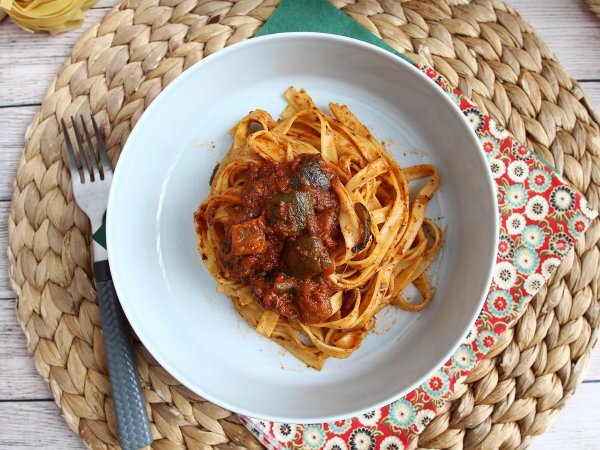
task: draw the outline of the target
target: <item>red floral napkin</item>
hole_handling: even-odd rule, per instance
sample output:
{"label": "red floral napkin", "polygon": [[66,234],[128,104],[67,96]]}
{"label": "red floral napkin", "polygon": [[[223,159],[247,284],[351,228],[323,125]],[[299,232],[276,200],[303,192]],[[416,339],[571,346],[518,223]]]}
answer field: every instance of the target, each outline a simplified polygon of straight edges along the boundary
{"label": "red floral napkin", "polygon": [[242,421],[269,449],[386,450],[409,448],[416,443],[416,437],[432,419],[454,391],[456,384],[464,379],[495,344],[511,322],[517,319],[533,295],[541,288],[598,214],[588,206],[584,197],[568,185],[565,180],[527,148],[515,139],[429,66],[417,66],[449,95],[467,117],[485,150],[493,177],[497,183],[498,203],[501,219],[497,261],[493,281],[483,308],[471,331],[451,359],[423,384],[402,398],[387,406],[352,419],[314,425],[299,425],[268,422],[241,416]]}

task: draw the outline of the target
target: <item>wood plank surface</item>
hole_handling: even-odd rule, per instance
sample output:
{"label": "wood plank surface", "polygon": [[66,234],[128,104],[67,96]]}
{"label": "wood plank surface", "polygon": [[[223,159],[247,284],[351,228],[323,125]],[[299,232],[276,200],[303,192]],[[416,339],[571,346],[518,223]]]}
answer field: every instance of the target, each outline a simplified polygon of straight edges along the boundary
{"label": "wood plank surface", "polygon": [[544,434],[533,439],[530,450],[598,450],[600,446],[600,429],[598,425],[600,398],[600,385],[587,383],[580,386],[565,408],[561,411],[552,427]]}
{"label": "wood plank surface", "polygon": [[61,416],[60,410],[53,401],[36,401],[32,402],[0,402],[0,450],[24,449],[77,450],[85,449],[82,440],[70,430]]}
{"label": "wood plank surface", "polygon": [[[86,24],[78,30],[52,37],[40,34],[28,34],[7,21],[0,23],[0,147],[0,449],[84,449],[81,440],[68,429],[55,404],[51,401],[48,387],[35,370],[32,358],[28,355],[25,337],[16,321],[14,296],[8,283],[7,238],[7,219],[12,188],[12,181],[22,147],[25,129],[36,111],[45,91],[74,44],[88,26],[99,21],[116,0],[100,0],[92,10],[86,13]],[[582,86],[594,105],[600,110],[600,21],[589,12],[583,0],[547,0],[542,3],[531,0],[516,0],[510,2],[536,30],[572,76],[582,82]],[[596,348],[592,356],[585,380],[569,403],[561,413],[552,429],[533,441],[532,449],[600,449],[600,363],[600,348]]]}
{"label": "wood plank surface", "polygon": [[[47,384],[37,372],[32,358],[28,353],[25,335],[16,319],[15,299],[10,299],[0,300],[0,340],[2,344],[0,348],[0,398],[4,403],[8,400],[43,400],[51,398],[52,396]],[[0,425],[0,435],[2,429]]]}
{"label": "wood plank surface", "polygon": [[25,130],[39,107],[39,106],[12,107],[6,107],[0,108],[0,123],[2,126],[2,132],[0,144],[0,201],[10,200],[12,195],[14,176],[16,172],[17,164],[24,146],[24,140]]}
{"label": "wood plank surface", "polygon": [[[33,34],[27,33],[8,21],[1,22],[0,31],[0,86],[11,86],[11,90],[0,94],[0,106],[9,106],[40,103],[46,90],[57,73],[58,69],[70,54],[74,44],[85,31],[93,24],[98,23],[108,10],[107,8],[92,9],[86,13],[84,26],[70,32],[50,37],[44,34]],[[109,3],[116,3],[112,0]]]}
{"label": "wood plank surface", "polygon": [[584,0],[525,0],[508,1],[537,32],[567,70],[570,75],[577,79],[600,79],[600,21],[587,7]]}
{"label": "wood plank surface", "polygon": [[[10,204],[5,201],[0,203],[0,299],[12,298],[14,294],[10,286],[8,272],[9,274],[9,268],[7,252],[8,235],[7,226],[7,222]],[[0,372],[0,378],[2,375]]]}
{"label": "wood plank surface", "polygon": [[[591,382],[600,383],[600,347],[596,346],[593,351],[590,360],[589,366],[588,366],[585,378],[585,382]],[[598,386],[598,387],[600,391],[600,386]]]}
{"label": "wood plank surface", "polygon": [[[583,89],[587,96],[591,101],[594,106],[595,110],[600,113],[600,82],[581,82],[580,85]],[[600,66],[600,61],[599,64]]]}

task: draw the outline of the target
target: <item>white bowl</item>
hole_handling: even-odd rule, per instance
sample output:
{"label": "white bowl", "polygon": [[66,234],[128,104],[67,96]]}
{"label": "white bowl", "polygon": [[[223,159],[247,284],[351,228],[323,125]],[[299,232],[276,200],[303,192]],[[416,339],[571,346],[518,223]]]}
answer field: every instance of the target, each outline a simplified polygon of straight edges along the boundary
{"label": "white bowl", "polygon": [[[452,355],[471,327],[480,310],[491,281],[498,234],[498,216],[495,189],[483,151],[466,118],[441,89],[415,67],[391,53],[356,40],[324,34],[290,33],[252,39],[218,52],[185,71],[158,96],[142,116],[129,137],[119,161],[110,196],[107,219],[107,234],[111,271],[122,306],[136,334],[160,364],[187,387],[209,400],[233,411],[258,418],[291,423],[325,422],[353,416],[394,401],[422,383]],[[252,109],[267,109],[276,118],[284,107],[283,91],[291,85],[305,88],[322,109],[331,101],[347,104],[386,146],[402,167],[424,162],[434,163],[441,173],[442,185],[429,206],[427,216],[436,219],[445,232],[443,251],[431,271],[437,292],[430,305],[419,315],[389,308],[381,313],[376,332],[367,336],[360,349],[346,360],[329,359],[321,372],[309,369],[279,347],[247,326],[234,310],[229,299],[215,291],[216,284],[197,253],[192,214],[209,192],[208,180],[216,163],[224,156],[232,140],[226,131]]]}

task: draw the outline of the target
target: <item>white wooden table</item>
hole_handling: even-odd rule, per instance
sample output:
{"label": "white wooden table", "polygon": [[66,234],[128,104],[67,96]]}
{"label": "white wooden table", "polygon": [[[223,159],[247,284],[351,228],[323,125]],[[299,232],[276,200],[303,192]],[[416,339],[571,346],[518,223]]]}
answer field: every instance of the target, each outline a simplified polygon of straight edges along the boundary
{"label": "white wooden table", "polygon": [[[7,217],[9,212],[13,178],[20,153],[24,145],[23,138],[26,127],[38,108],[45,90],[82,32],[90,25],[99,21],[117,0],[100,0],[96,6],[86,14],[86,24],[80,29],[54,37],[27,34],[7,21],[0,24],[0,449],[28,449],[41,448],[64,449],[84,449],[81,439],[70,431],[61,417],[46,384],[35,370],[33,360],[28,356],[25,339],[16,320],[14,295],[9,286],[6,250],[7,242]],[[572,76],[579,80],[594,104],[600,110],[600,20],[589,12],[583,0],[545,0],[542,6],[538,0],[512,0],[512,4],[538,31]],[[600,449],[600,348],[596,348],[585,380],[567,406],[561,413],[552,429],[534,441],[533,449]]]}

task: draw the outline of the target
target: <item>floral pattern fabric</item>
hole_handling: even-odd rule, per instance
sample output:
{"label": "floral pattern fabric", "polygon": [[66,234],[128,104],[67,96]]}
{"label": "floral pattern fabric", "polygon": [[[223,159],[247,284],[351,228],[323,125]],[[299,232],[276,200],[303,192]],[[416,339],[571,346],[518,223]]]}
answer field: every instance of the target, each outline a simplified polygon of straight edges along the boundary
{"label": "floral pattern fabric", "polygon": [[568,185],[565,180],[501,127],[430,67],[417,66],[448,94],[462,111],[479,138],[487,157],[492,175],[497,184],[498,204],[501,218],[497,260],[492,283],[484,306],[470,333],[454,355],[432,376],[419,387],[402,398],[387,406],[352,419],[316,425],[296,425],[273,423],[242,417],[242,421],[269,449],[315,450],[372,450],[376,449],[397,450],[409,447],[451,395],[456,384],[464,379],[495,344],[511,322],[517,319],[531,298],[539,290],[596,217],[597,213],[589,207],[584,197]]}

